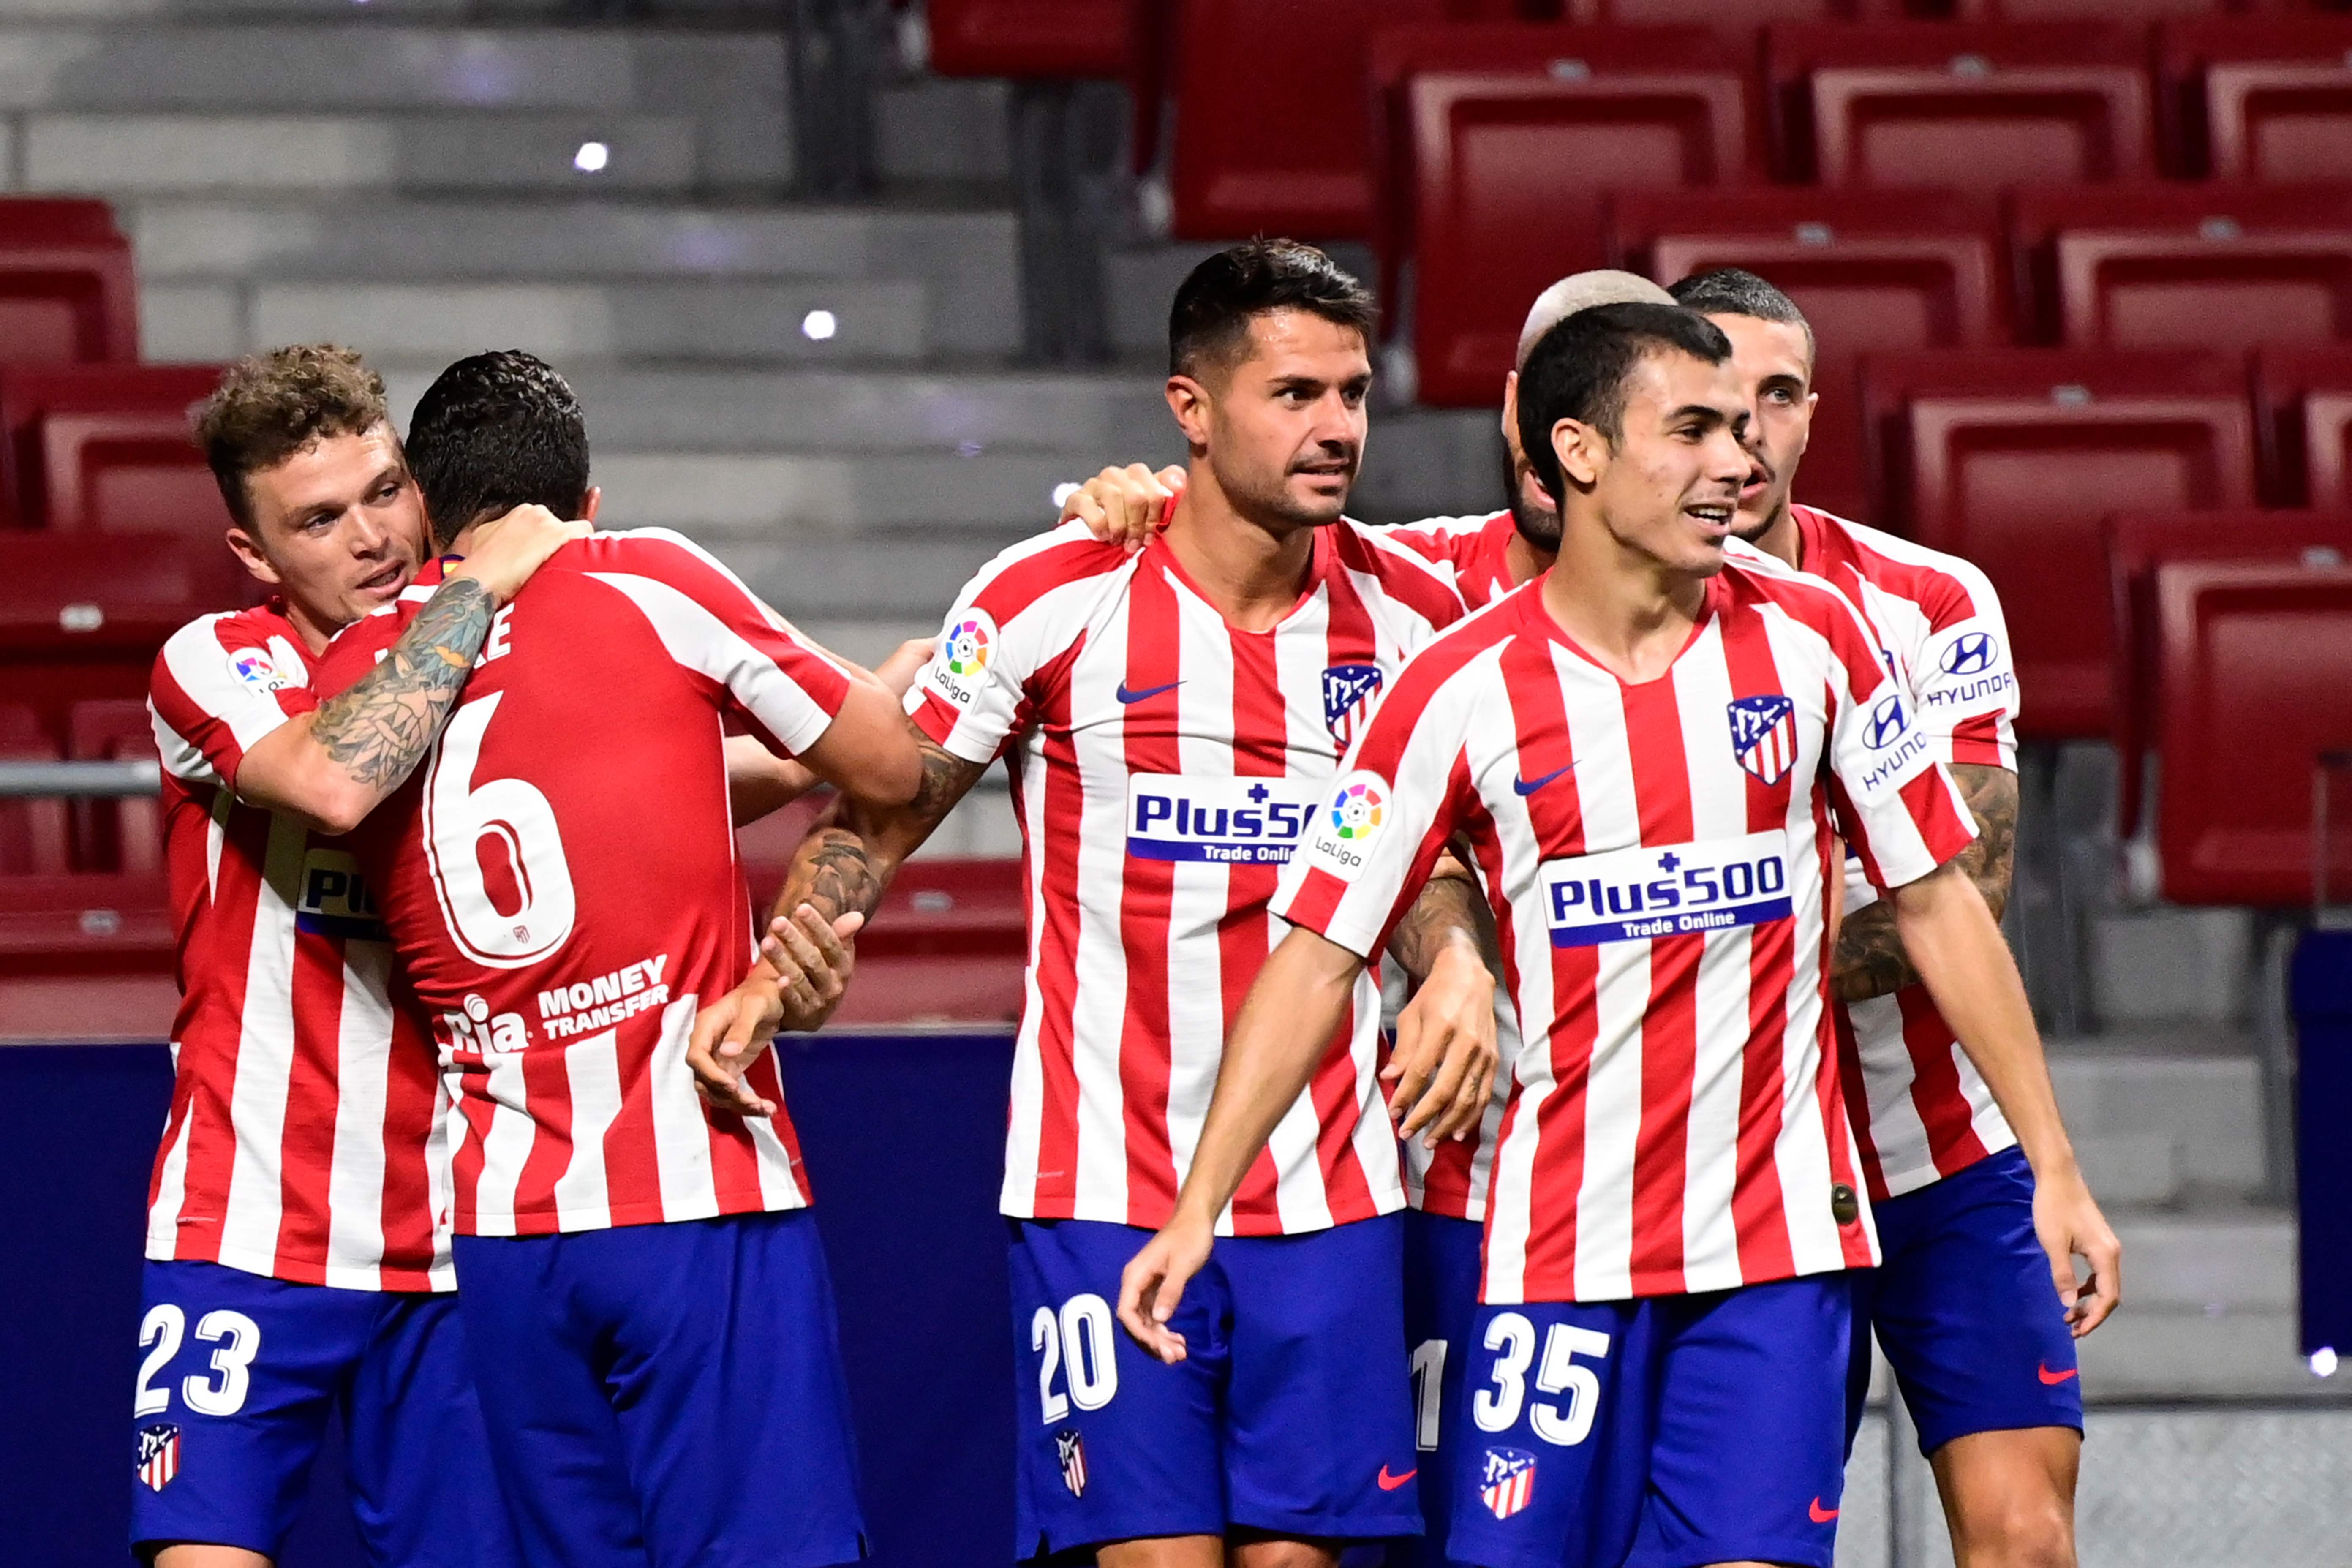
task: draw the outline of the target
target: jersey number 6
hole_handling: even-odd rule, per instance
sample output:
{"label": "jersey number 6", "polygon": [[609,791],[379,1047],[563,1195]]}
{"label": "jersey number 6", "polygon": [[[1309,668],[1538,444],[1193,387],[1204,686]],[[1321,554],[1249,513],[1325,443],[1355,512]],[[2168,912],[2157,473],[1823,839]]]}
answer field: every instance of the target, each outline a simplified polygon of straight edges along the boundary
{"label": "jersey number 6", "polygon": [[[437,744],[425,782],[424,834],[430,874],[447,928],[464,954],[485,966],[505,969],[525,968],[554,952],[572,934],[576,914],[574,888],[552,806],[543,793],[520,777],[473,783],[484,735],[505,693],[494,693],[457,709]],[[502,910],[493,897],[485,870],[495,866],[510,876],[512,910]]]}

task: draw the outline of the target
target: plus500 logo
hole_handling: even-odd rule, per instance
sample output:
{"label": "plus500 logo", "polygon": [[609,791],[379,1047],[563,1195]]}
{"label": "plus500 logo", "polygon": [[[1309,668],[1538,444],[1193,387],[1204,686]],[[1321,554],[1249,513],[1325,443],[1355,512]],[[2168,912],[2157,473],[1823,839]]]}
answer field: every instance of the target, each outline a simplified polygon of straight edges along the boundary
{"label": "plus500 logo", "polygon": [[1286,778],[1213,777],[1139,773],[1130,776],[1128,809],[1128,851],[1132,857],[1170,861],[1187,860],[1247,864],[1286,863],[1325,791],[1324,782]]}
{"label": "plus500 logo", "polygon": [[1623,849],[1547,863],[1541,869],[1547,922],[1554,947],[1573,947],[1734,928],[1787,917],[1790,912],[1784,832],[1769,831],[1736,838]]}

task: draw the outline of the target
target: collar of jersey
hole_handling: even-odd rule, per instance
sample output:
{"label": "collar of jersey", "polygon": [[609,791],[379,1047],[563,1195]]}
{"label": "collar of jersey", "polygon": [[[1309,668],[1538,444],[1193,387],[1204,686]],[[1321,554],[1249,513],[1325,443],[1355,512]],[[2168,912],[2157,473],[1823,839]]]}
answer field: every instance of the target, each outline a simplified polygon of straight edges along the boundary
{"label": "collar of jersey", "polygon": [[1155,534],[1139,556],[1139,564],[1151,564],[1210,609],[1234,635],[1266,636],[1280,631],[1310,605],[1324,585],[1337,556],[1333,531],[1347,526],[1347,519],[1314,530],[1312,540],[1313,554],[1307,579],[1294,603],[1270,629],[1252,634],[1232,625],[1204,589],[1187,574],[1162,534]]}
{"label": "collar of jersey", "polygon": [[1720,572],[1707,581],[1706,595],[1686,639],[1659,675],[1643,682],[1628,681],[1590,654],[1550,614],[1540,591],[1521,594],[1523,623],[1529,624],[1549,639],[1625,689],[1633,689],[1670,679],[1681,660],[1696,647],[1719,613],[1726,594],[1725,573]]}

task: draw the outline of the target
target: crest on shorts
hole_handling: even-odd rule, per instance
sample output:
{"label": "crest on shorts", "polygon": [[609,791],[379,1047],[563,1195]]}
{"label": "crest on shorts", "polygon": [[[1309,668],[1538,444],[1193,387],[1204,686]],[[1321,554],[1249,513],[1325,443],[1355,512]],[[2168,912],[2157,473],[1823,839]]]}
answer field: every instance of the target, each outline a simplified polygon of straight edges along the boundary
{"label": "crest on shorts", "polygon": [[1343,753],[1356,737],[1383,686],[1383,675],[1379,666],[1369,664],[1346,664],[1328,667],[1323,673],[1322,689],[1327,724],[1337,746]]}
{"label": "crest on shorts", "polygon": [[1798,747],[1794,701],[1786,695],[1772,694],[1736,699],[1728,704],[1727,712],[1733,753],[1740,767],[1767,786],[1777,784],[1795,765]]}
{"label": "crest on shorts", "polygon": [[137,1479],[152,1490],[159,1492],[175,1477],[179,1467],[181,1430],[176,1425],[158,1424],[141,1428],[138,1435]]}
{"label": "crest on shorts", "polygon": [[1534,1454],[1513,1448],[1491,1447],[1485,1452],[1481,1479],[1480,1500],[1498,1521],[1507,1521],[1527,1509],[1531,1501],[1537,1459]]}
{"label": "crest on shorts", "polygon": [[1088,1478],[1087,1462],[1082,1435],[1074,1429],[1065,1429],[1054,1435],[1062,1478],[1074,1498],[1082,1498]]}

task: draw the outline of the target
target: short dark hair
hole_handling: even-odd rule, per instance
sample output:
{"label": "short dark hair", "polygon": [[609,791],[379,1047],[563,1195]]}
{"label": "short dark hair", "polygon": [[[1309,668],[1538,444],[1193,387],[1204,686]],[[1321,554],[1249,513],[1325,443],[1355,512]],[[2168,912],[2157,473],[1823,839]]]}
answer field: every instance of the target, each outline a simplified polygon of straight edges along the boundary
{"label": "short dark hair", "polygon": [[245,358],[227,368],[214,391],[190,412],[193,440],[201,447],[233,520],[249,529],[252,518],[247,482],[251,475],[280,465],[320,440],[345,435],[362,435],[389,421],[383,381],[354,351],[330,343],[286,346]]}
{"label": "short dark hair", "polygon": [[1722,268],[1694,275],[1678,281],[1668,289],[1678,304],[1705,315],[1737,315],[1799,326],[1804,331],[1810,355],[1816,348],[1813,330],[1799,307],[1783,290],[1756,273],[1739,268]]}
{"label": "short dark hair", "polygon": [[547,363],[526,352],[511,350],[474,354],[446,368],[421,397],[412,416],[406,448],[436,545],[444,548],[465,528],[523,504],[538,504],[567,519],[578,516],[589,488],[590,453],[581,405],[568,384]]}
{"label": "short dark hair", "polygon": [[1517,408],[1521,446],[1544,489],[1558,503],[1563,496],[1563,478],[1550,434],[1559,421],[1570,418],[1601,429],[1613,446],[1622,437],[1626,384],[1643,357],[1659,353],[1682,353],[1716,365],[1731,358],[1731,344],[1719,328],[1688,307],[1633,302],[1592,307],[1566,317],[1542,337],[1518,375]]}
{"label": "short dark hair", "polygon": [[1282,309],[1302,310],[1361,335],[1369,346],[1378,321],[1377,305],[1370,290],[1318,247],[1286,239],[1260,237],[1222,251],[1199,263],[1179,288],[1171,308],[1169,329],[1171,374],[1193,376],[1238,363],[1254,318]]}

